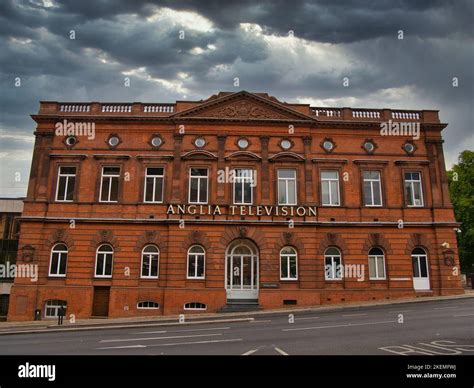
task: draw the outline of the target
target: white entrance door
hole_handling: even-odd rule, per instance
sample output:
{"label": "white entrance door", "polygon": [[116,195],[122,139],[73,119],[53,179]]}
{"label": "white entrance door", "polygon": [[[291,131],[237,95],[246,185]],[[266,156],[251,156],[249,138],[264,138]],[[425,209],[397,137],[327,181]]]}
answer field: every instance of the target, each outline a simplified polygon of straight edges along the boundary
{"label": "white entrance door", "polygon": [[258,299],[258,256],[256,248],[249,241],[243,240],[237,240],[228,247],[226,255],[226,283],[227,299]]}
{"label": "white entrance door", "polygon": [[423,249],[417,247],[412,253],[413,279],[413,285],[415,290],[430,290],[430,286],[428,266],[428,261],[427,256]]}

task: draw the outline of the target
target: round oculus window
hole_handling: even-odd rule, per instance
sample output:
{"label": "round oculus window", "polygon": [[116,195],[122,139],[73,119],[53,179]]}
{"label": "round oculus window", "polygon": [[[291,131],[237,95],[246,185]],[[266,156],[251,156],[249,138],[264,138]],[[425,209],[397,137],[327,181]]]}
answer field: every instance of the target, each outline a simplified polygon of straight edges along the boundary
{"label": "round oculus window", "polygon": [[373,143],[369,141],[364,143],[364,148],[367,152],[371,152],[374,151],[375,147]]}
{"label": "round oculus window", "polygon": [[114,147],[118,145],[120,141],[118,137],[117,136],[113,136],[109,138],[108,143],[110,146]]}
{"label": "round oculus window", "polygon": [[162,139],[160,137],[156,136],[157,137],[153,137],[151,141],[152,146],[157,147],[159,147],[162,143]]}
{"label": "round oculus window", "polygon": [[290,149],[292,145],[290,141],[286,139],[285,139],[283,140],[282,140],[280,144],[282,148],[286,150]]}
{"label": "round oculus window", "polygon": [[203,138],[197,138],[196,140],[195,138],[194,145],[199,148],[204,147],[205,143],[205,139]]}
{"label": "round oculus window", "polygon": [[247,139],[243,138],[242,138],[238,140],[238,144],[237,142],[239,148],[244,149],[248,147],[249,145],[249,143]]}
{"label": "round oculus window", "polygon": [[77,143],[77,139],[73,136],[68,136],[70,137],[67,137],[65,141],[66,143],[66,145],[71,146],[75,145]]}
{"label": "round oculus window", "polygon": [[329,140],[325,140],[323,143],[323,148],[328,151],[330,151],[334,148],[334,144],[330,141]]}
{"label": "round oculus window", "polygon": [[405,151],[409,153],[413,153],[415,149],[414,145],[411,143],[405,143],[404,147]]}

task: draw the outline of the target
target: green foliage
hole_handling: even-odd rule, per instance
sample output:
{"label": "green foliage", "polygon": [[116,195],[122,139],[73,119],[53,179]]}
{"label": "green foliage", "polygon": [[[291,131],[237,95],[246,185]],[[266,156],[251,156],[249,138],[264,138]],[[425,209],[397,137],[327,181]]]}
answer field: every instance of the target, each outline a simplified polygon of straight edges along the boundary
{"label": "green foliage", "polygon": [[464,272],[474,273],[474,151],[464,150],[460,155],[458,159],[458,164],[454,165],[452,170],[448,172],[449,186],[451,198],[454,208],[455,215],[457,221],[462,223],[461,228],[461,233],[457,233],[461,267]]}

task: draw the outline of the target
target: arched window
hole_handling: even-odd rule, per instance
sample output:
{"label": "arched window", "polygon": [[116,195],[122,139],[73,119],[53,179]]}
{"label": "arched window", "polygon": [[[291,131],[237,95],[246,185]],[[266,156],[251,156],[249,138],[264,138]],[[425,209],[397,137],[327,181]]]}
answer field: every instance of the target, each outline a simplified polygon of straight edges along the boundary
{"label": "arched window", "polygon": [[207,308],[206,304],[199,302],[189,302],[184,305],[184,310],[206,310]]}
{"label": "arched window", "polygon": [[68,254],[68,250],[66,245],[62,243],[58,243],[52,248],[51,253],[50,263],[49,276],[62,277],[66,276],[67,260]]}
{"label": "arched window", "polygon": [[384,253],[379,247],[375,247],[370,249],[368,257],[369,267],[369,279],[386,279],[385,268],[385,258]]}
{"label": "arched window", "polygon": [[152,301],[142,301],[137,303],[137,309],[159,309],[159,303]]}
{"label": "arched window", "polygon": [[280,254],[280,280],[297,280],[298,275],[297,274],[297,253],[295,249],[288,246],[281,249]]}
{"label": "arched window", "polygon": [[47,300],[45,303],[45,314],[44,314],[46,318],[53,318],[58,317],[60,308],[63,307],[64,309],[64,315],[66,315],[67,303],[66,301],[62,300]]}
{"label": "arched window", "polygon": [[156,246],[152,245],[146,245],[142,251],[142,263],[141,278],[158,278],[159,270],[159,250]]}
{"label": "arched window", "polygon": [[112,247],[108,244],[104,244],[99,246],[97,250],[96,258],[96,262],[95,277],[112,277],[113,255],[114,252]]}
{"label": "arched window", "polygon": [[324,255],[325,257],[325,280],[341,280],[343,276],[343,271],[341,253],[337,248],[331,247],[326,250]]}
{"label": "arched window", "polygon": [[204,279],[205,275],[205,252],[204,248],[198,245],[194,245],[189,248],[188,253],[188,264],[187,279]]}

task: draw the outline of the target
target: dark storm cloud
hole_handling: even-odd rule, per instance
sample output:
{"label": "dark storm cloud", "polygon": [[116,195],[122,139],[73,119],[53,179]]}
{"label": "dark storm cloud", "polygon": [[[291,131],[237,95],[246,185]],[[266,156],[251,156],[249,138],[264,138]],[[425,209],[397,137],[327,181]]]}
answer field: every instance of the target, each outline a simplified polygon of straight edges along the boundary
{"label": "dark storm cloud", "polygon": [[[471,1],[447,1],[375,0],[358,2],[348,1],[268,1],[219,1],[73,0],[51,1],[53,7],[45,7],[50,1],[3,0],[0,5],[0,131],[8,136],[1,137],[0,153],[21,148],[22,137],[11,136],[32,134],[34,124],[28,115],[37,111],[39,100],[85,101],[151,101],[170,102],[182,98],[201,99],[222,90],[240,90],[263,91],[289,102],[302,97],[317,100],[333,99],[346,106],[362,102],[365,106],[423,109],[441,109],[441,119],[450,123],[445,148],[450,162],[464,145],[472,145],[473,99],[473,6]],[[28,171],[28,160],[4,163],[0,160],[2,181],[11,181],[12,170]],[[195,12],[189,18],[155,17],[164,7],[174,11]],[[240,23],[253,23],[261,26],[258,31],[241,28]],[[293,30],[298,44],[282,39]],[[342,87],[342,77],[349,77],[350,88]],[[317,44],[319,49],[311,53],[305,44]],[[123,82],[126,75],[131,78],[131,87],[124,87]],[[380,98],[388,90],[393,90],[394,97]],[[459,88],[452,87],[453,76],[459,78]],[[239,77],[240,87],[233,88],[233,77]],[[21,87],[14,87],[15,77],[21,77]],[[404,40],[397,39],[398,30],[403,30]],[[265,38],[282,36],[278,43]],[[71,29],[76,33],[76,39],[68,39]],[[179,39],[179,31],[185,31],[186,39]],[[208,28],[201,18],[205,18],[213,25]],[[410,95],[396,96],[407,89]],[[26,142],[24,150],[31,150],[31,144]]]}

